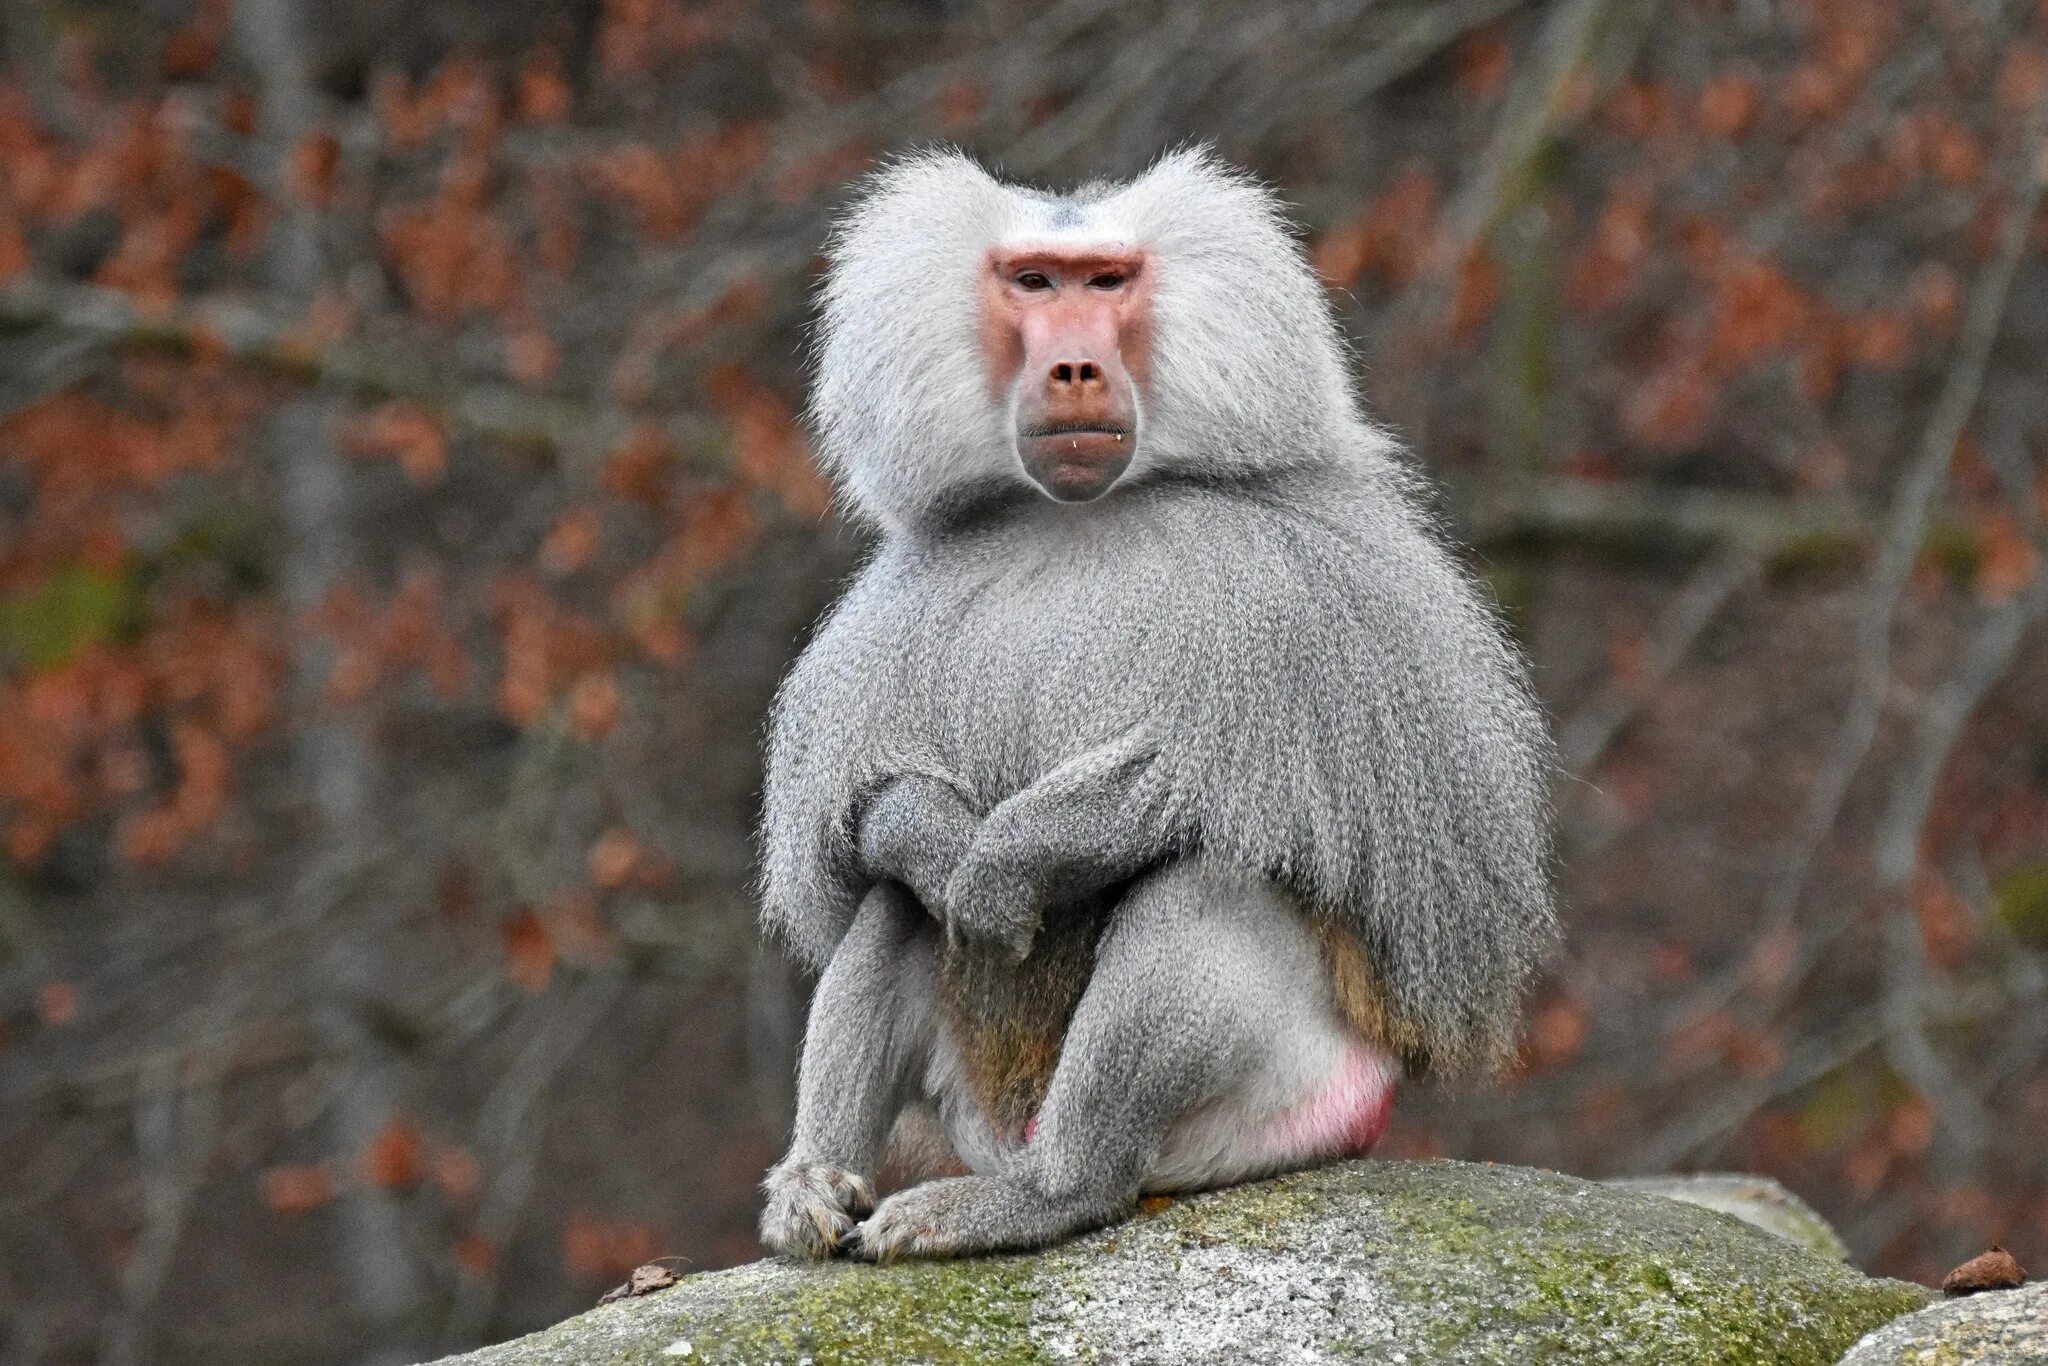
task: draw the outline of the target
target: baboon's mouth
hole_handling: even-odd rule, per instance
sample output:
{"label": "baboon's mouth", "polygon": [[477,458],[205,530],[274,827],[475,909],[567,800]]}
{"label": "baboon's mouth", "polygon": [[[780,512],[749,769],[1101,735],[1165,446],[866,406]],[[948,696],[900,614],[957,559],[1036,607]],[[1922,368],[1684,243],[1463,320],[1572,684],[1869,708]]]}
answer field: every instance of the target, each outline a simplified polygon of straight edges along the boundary
{"label": "baboon's mouth", "polygon": [[1118,439],[1128,439],[1131,431],[1127,427],[1111,424],[1069,421],[1035,424],[1024,428],[1021,434],[1025,439],[1038,439],[1068,435],[1084,435],[1107,436]]}
{"label": "baboon's mouth", "polygon": [[1106,424],[1063,422],[1039,424],[1023,429],[1018,447],[1025,471],[1051,497],[1060,502],[1087,502],[1103,495],[1116,483],[1130,464],[1138,443],[1129,429]]}

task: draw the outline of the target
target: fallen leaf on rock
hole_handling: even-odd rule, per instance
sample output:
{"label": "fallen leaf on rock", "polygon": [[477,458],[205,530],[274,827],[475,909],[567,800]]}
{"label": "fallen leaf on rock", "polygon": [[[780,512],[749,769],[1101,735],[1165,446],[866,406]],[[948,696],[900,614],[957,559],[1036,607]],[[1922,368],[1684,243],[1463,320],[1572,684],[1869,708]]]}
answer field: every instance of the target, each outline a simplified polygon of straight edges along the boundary
{"label": "fallen leaf on rock", "polygon": [[1984,1291],[2015,1288],[2025,1283],[2026,1273],[2013,1256],[2002,1247],[1994,1245],[1991,1249],[1961,1264],[1948,1274],[1942,1284],[1943,1293],[1954,1298]]}
{"label": "fallen leaf on rock", "polygon": [[599,1305],[607,1304],[623,1298],[642,1296],[675,1284],[678,1278],[669,1268],[656,1264],[646,1264],[636,1268],[631,1274],[627,1282],[607,1292],[600,1298]]}

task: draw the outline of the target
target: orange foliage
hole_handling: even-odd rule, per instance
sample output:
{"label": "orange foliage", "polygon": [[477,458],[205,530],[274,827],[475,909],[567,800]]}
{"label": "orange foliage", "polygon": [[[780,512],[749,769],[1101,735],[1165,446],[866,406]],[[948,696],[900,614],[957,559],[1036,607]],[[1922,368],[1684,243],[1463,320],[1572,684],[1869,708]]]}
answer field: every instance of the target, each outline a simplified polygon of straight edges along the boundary
{"label": "orange foliage", "polygon": [[531,315],[522,313],[506,340],[506,370],[509,377],[522,384],[538,384],[552,376],[560,366],[560,352],[553,340]]}
{"label": "orange foliage", "polygon": [[1968,186],[1980,178],[1986,162],[1986,152],[1980,140],[1947,109],[1929,108],[1900,116],[1887,135],[1887,155],[1906,176],[1930,175],[1952,187]]}
{"label": "orange foliage", "polygon": [[43,984],[36,990],[35,1003],[37,1017],[45,1025],[60,1027],[71,1023],[75,1019],[77,1007],[76,992],[72,983],[61,980],[53,980]]}
{"label": "orange foliage", "polygon": [[1457,54],[1457,82],[1460,92],[1473,101],[1487,102],[1497,97],[1506,84],[1511,68],[1511,50],[1497,30],[1489,28],[1473,35],[1460,45]]}
{"label": "orange foliage", "polygon": [[600,486],[609,494],[657,507],[665,504],[670,492],[666,472],[674,458],[674,451],[659,428],[642,425],[606,457],[600,473]]}
{"label": "orange foliage", "polygon": [[332,1175],[325,1163],[272,1167],[262,1172],[259,1179],[261,1199],[269,1209],[282,1216],[296,1216],[320,1208],[332,1200],[335,1193]]}
{"label": "orange foliage", "polygon": [[1774,262],[1735,257],[1728,260],[1710,282],[1710,325],[1705,361],[1716,370],[1733,371],[1769,353],[1785,351],[1802,339],[1816,315],[1814,301]]}
{"label": "orange foliage", "polygon": [[870,139],[860,138],[802,160],[782,173],[775,181],[772,192],[782,203],[798,203],[820,192],[845,183],[869,168],[876,158],[877,149]]}
{"label": "orange foliage", "polygon": [[1935,1116],[1933,1108],[1923,1096],[1914,1093],[1892,1107],[1883,1124],[1884,1141],[1891,1152],[1902,1158],[1916,1158],[1922,1155],[1932,1143],[1935,1131]]}
{"label": "orange foliage", "polygon": [[1973,918],[1966,903],[1939,872],[1923,866],[1914,876],[1910,888],[1911,908],[1917,920],[1924,950],[1930,961],[1943,968],[1952,969],[1958,965],[1973,939]]}
{"label": "orange foliage", "polygon": [[450,1255],[463,1270],[473,1275],[482,1276],[490,1274],[496,1265],[497,1252],[492,1243],[480,1233],[472,1231],[456,1239],[449,1247]]}
{"label": "orange foliage", "polygon": [[1469,344],[1476,336],[1498,300],[1500,289],[1500,269],[1491,251],[1483,245],[1469,252],[1460,263],[1455,276],[1449,311],[1449,328],[1451,339],[1460,344]]}
{"label": "orange foliage", "polygon": [[412,482],[421,486],[437,483],[446,471],[447,439],[440,416],[418,405],[401,400],[383,403],[346,426],[342,433],[343,446],[359,457],[394,459]]}
{"label": "orange foliage", "polygon": [[1351,287],[1368,273],[1395,287],[1407,283],[1422,265],[1436,235],[1441,211],[1437,181],[1431,170],[1413,164],[1401,171],[1385,189],[1371,200],[1362,216],[1327,233],[1315,248],[1313,260],[1320,277],[1335,287]]}
{"label": "orange foliage", "polygon": [[453,1204],[466,1204],[474,1200],[482,1185],[481,1170],[476,1158],[465,1149],[451,1144],[431,1144],[426,1151],[426,1171],[428,1180]]}
{"label": "orange foliage", "polygon": [[[173,394],[169,412],[160,415],[121,410],[73,389],[25,406],[0,423],[0,462],[21,467],[33,483],[40,531],[78,518],[113,493],[153,490],[176,474],[218,466],[226,455],[240,415],[233,406],[216,403],[209,410],[185,393]],[[0,547],[0,562],[14,558]]]}
{"label": "orange foliage", "polygon": [[191,724],[177,724],[172,735],[179,777],[168,801],[157,807],[132,813],[121,821],[116,843],[125,859],[138,864],[162,863],[175,856],[197,834],[209,827],[226,806],[230,773],[229,753],[219,736]]}
{"label": "orange foliage", "polygon": [[571,729],[581,740],[594,741],[601,739],[615,727],[622,713],[623,701],[615,675],[609,670],[587,673],[576,681],[569,693],[568,713]]}
{"label": "orange foliage", "polygon": [[978,122],[984,112],[985,98],[981,85],[964,78],[949,84],[940,91],[935,103],[935,117],[940,126],[955,134],[964,132]]}
{"label": "orange foliage", "polygon": [[507,974],[528,993],[537,993],[545,989],[552,975],[557,956],[556,944],[547,927],[532,909],[522,909],[500,923],[501,942],[505,957]]}
{"label": "orange foliage", "polygon": [[612,662],[614,647],[606,632],[595,623],[553,601],[535,580],[523,574],[504,574],[490,591],[503,657],[503,669],[498,694],[499,705],[508,718],[523,726],[538,721],[559,693],[580,676]]}
{"label": "orange foliage", "polygon": [[1710,375],[1695,355],[1680,354],[1638,383],[1622,408],[1621,419],[1630,435],[1652,448],[1681,448],[1696,444],[1704,436],[1719,399],[1720,382]]}
{"label": "orange foliage", "polygon": [[567,178],[544,167],[536,167],[527,176],[526,199],[534,219],[535,251],[541,269],[557,277],[565,277],[572,272],[577,262],[581,239]]}
{"label": "orange foliage", "polygon": [[722,35],[723,25],[716,7],[685,7],[676,0],[605,0],[597,36],[596,48],[600,65],[614,76],[647,75],[666,62],[686,55]]}
{"label": "orange foliage", "polygon": [[304,135],[293,150],[287,182],[295,193],[309,204],[325,206],[334,196],[341,155],[341,143],[332,133],[325,130],[315,130]]}
{"label": "orange foliage", "polygon": [[2023,115],[2034,107],[2048,90],[2048,49],[2038,42],[2024,41],[2012,45],[2006,52],[1994,84],[1994,100],[2000,111],[2009,116]]}
{"label": "orange foliage", "polygon": [[1798,123],[1813,123],[1840,117],[1860,94],[1870,72],[1896,33],[1899,18],[1894,7],[1863,3],[1859,0],[1821,0],[1813,5],[1817,31],[1806,60],[1789,75],[1780,94],[1780,106]]}
{"label": "orange foliage", "polygon": [[19,220],[4,204],[0,202],[0,285],[4,285],[24,274],[32,263],[26,238]]}
{"label": "orange foliage", "polygon": [[598,546],[602,520],[594,508],[583,506],[565,511],[544,538],[540,551],[540,562],[544,569],[557,576],[566,576],[582,570],[590,561]]}
{"label": "orange foliage", "polygon": [[1562,1065],[1576,1057],[1583,1046],[1588,1030],[1588,1017],[1583,1003],[1568,997],[1559,997],[1539,1007],[1531,1017],[1523,1059],[1524,1069],[1532,1071]]}
{"label": "orange foliage", "polygon": [[418,145],[450,129],[465,140],[472,155],[483,150],[496,135],[502,120],[501,100],[488,70],[476,59],[461,55],[444,60],[418,90],[404,74],[383,70],[372,80],[371,107],[387,139],[400,148]]}
{"label": "orange foliage", "polygon": [[573,96],[563,71],[560,51],[552,45],[546,45],[530,54],[519,70],[516,85],[515,105],[520,119],[534,123],[557,124],[567,121],[573,102]]}
{"label": "orange foliage", "polygon": [[1756,81],[1740,73],[1724,73],[1709,80],[1702,88],[1698,99],[1697,114],[1699,127],[1710,136],[1726,140],[1739,139],[1748,132],[1758,113],[1760,100]]}
{"label": "orange foliage", "polygon": [[324,693],[334,704],[359,701],[375,687],[417,669],[440,696],[454,698],[467,690],[471,681],[472,665],[453,629],[448,624],[438,576],[428,570],[411,572],[396,593],[381,607],[372,607],[354,588],[338,586],[317,606],[306,625],[329,635],[338,647]]}
{"label": "orange foliage", "polygon": [[613,595],[613,611],[645,654],[663,664],[679,665],[688,651],[688,641],[677,621],[690,591],[708,575],[729,563],[753,544],[759,526],[744,490],[731,486],[706,490],[690,500],[681,511],[680,524],[646,563],[623,577]]}
{"label": "orange foliage", "polygon": [[658,241],[669,241],[681,237],[714,198],[733,188],[761,162],[768,148],[765,130],[757,124],[743,122],[683,142],[666,154],[644,144],[625,146],[602,153],[591,161],[588,172],[594,192],[628,207],[637,231]]}
{"label": "orange foliage", "polygon": [[632,880],[649,858],[648,850],[631,831],[620,826],[605,832],[591,848],[588,855],[588,868],[592,883],[601,890],[616,890]]}
{"label": "orange foliage", "polygon": [[446,324],[473,312],[502,313],[522,301],[522,273],[511,235],[486,204],[486,171],[481,163],[462,156],[452,160],[439,192],[432,199],[387,213],[380,234],[387,260],[404,282],[413,305],[428,321]]}
{"label": "orange foliage", "polygon": [[1591,314],[1613,306],[1631,293],[1651,246],[1654,193],[1646,178],[1637,177],[1620,180],[1611,191],[1583,250],[1566,266],[1562,295],[1567,308]]}
{"label": "orange foliage", "polygon": [[1675,103],[1667,86],[1645,79],[1632,77],[1617,83],[1600,111],[1602,122],[1618,136],[1637,141],[1663,137],[1673,131],[1676,125]]}
{"label": "orange foliage", "polygon": [[25,863],[39,860],[58,831],[66,825],[126,806],[147,784],[148,764],[137,745],[138,727],[158,715],[170,723],[175,781],[162,801],[124,816],[118,842],[128,857],[154,862],[175,854],[218,815],[227,800],[231,754],[247,746],[270,725],[281,671],[272,618],[253,608],[230,613],[193,598],[170,608],[141,642],[131,647],[88,645],[63,662],[0,684],[0,807],[10,856]]}
{"label": "orange foliage", "polygon": [[830,490],[809,458],[807,447],[792,410],[777,392],[755,381],[734,366],[717,366],[706,379],[707,398],[727,422],[733,473],[745,483],[776,495],[794,515],[809,519],[821,518],[830,502]]}
{"label": "orange foliage", "polygon": [[394,1116],[386,1121],[367,1143],[359,1156],[358,1165],[362,1178],[374,1185],[389,1189],[409,1188],[418,1184],[423,1176],[423,1140],[418,1124],[405,1116]]}
{"label": "orange foliage", "polygon": [[1973,525],[1978,553],[1978,564],[1973,586],[1979,599],[1989,603],[2006,601],[2032,583],[2038,571],[2037,558],[2033,543],[2011,510],[1994,506],[1978,514]]}

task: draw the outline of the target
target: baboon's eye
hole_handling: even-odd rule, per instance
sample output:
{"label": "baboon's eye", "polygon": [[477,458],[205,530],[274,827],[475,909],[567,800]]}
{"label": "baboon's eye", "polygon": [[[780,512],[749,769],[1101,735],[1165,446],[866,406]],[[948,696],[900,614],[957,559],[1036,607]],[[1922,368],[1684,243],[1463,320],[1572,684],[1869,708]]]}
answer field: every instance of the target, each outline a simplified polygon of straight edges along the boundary
{"label": "baboon's eye", "polygon": [[1092,277],[1088,282],[1090,287],[1103,290],[1112,290],[1121,286],[1126,279],[1123,275],[1112,272],[1105,272]]}
{"label": "baboon's eye", "polygon": [[1041,291],[1053,288],[1053,282],[1045,273],[1036,270],[1021,272],[1016,278],[1015,282],[1019,287],[1028,291]]}

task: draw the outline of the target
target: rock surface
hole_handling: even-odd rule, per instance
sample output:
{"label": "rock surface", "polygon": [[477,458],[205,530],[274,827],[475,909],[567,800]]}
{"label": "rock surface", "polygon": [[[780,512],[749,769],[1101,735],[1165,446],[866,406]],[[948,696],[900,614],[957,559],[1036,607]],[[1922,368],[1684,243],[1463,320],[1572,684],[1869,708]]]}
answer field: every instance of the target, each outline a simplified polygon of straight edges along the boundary
{"label": "rock surface", "polygon": [[2024,1363],[2048,1363],[2048,1284],[2037,1283],[2013,1290],[1989,1291],[1944,1302],[1901,1318],[1865,1337],[1843,1360],[1840,1366],[2020,1366]]}
{"label": "rock surface", "polygon": [[1765,1176],[1715,1173],[1610,1179],[1606,1184],[1678,1200],[1729,1215],[1841,1261],[1848,1261],[1848,1250],[1834,1229],[1813,1209],[1777,1181]]}
{"label": "rock surface", "polygon": [[457,1359],[469,1366],[592,1366],[672,1362],[850,1366],[854,1363],[1328,1363],[1754,1363],[1831,1366],[1866,1332],[1930,1301],[1928,1289],[1864,1276],[1831,1257],[1692,1204],[1535,1170],[1444,1162],[1362,1161],[1176,1201],[1134,1221],[1035,1255],[875,1268],[855,1265],[804,1266],[768,1261],[686,1278],[670,1289],[596,1310],[541,1333]]}

